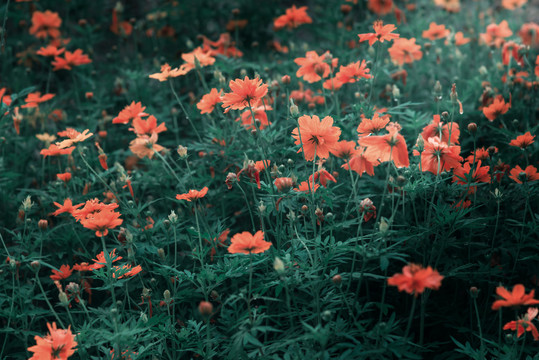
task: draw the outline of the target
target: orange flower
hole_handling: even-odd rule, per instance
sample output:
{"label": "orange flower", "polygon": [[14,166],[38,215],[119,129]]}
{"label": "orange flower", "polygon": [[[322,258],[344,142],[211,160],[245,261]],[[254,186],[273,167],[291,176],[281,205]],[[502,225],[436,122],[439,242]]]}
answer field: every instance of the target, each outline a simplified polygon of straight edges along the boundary
{"label": "orange flower", "polygon": [[258,231],[253,235],[246,231],[245,232],[239,233],[235,235],[231,238],[231,244],[228,248],[228,252],[232,254],[236,254],[240,253],[247,254],[254,254],[263,253],[271,247],[272,243],[270,242],[264,241],[264,231]]}
{"label": "orange flower", "polygon": [[431,137],[424,145],[424,150],[421,154],[421,161],[422,171],[424,172],[428,171],[436,175],[439,169],[440,173],[460,166],[460,162],[464,159],[460,155],[460,146],[448,146],[447,143],[441,142],[439,137]]}
{"label": "orange flower", "polygon": [[57,176],[58,179],[66,183],[70,181],[72,177],[72,174],[69,172],[65,172],[67,173],[58,173]]}
{"label": "orange flower", "polygon": [[202,198],[206,195],[208,191],[208,187],[205,187],[200,190],[195,190],[191,189],[188,193],[181,194],[177,194],[176,197],[177,200],[185,200],[191,202]]}
{"label": "orange flower", "polygon": [[[266,112],[266,110],[272,110],[272,106],[267,106],[261,105],[263,106],[257,106],[252,109],[254,113],[257,124],[256,126],[253,122],[251,110],[244,111],[241,116],[241,121],[243,126],[248,130],[256,130],[257,126],[261,131],[272,123],[268,119]],[[237,118],[236,121],[240,121],[240,118]]]}
{"label": "orange flower", "polygon": [[200,67],[212,65],[215,63],[215,58],[211,55],[209,51],[204,50],[200,47],[196,47],[192,52],[182,54],[182,58],[185,62],[180,68],[181,71],[186,73],[191,70],[196,68],[196,61],[198,61]]}
{"label": "orange flower", "polygon": [[464,37],[464,36],[463,32],[456,32],[454,36],[454,42],[456,46],[459,46],[464,45],[470,42],[472,40],[469,38]]}
{"label": "orange flower", "polygon": [[524,170],[517,165],[517,166],[510,171],[510,175],[509,177],[516,182],[520,184],[521,184],[523,180],[527,182],[532,182],[538,180],[539,180],[539,175],[537,172],[537,168],[531,165],[527,166],[525,170]]}
{"label": "orange flower", "polygon": [[440,7],[449,12],[459,12],[460,10],[460,0],[434,0],[435,5],[439,6]]}
{"label": "orange flower", "polygon": [[81,224],[86,228],[96,231],[96,236],[105,236],[108,234],[108,230],[116,227],[122,224],[123,220],[119,218],[121,214],[109,209],[104,209],[99,211],[89,214],[84,218],[80,219]]}
{"label": "orange flower", "polygon": [[53,204],[59,208],[56,211],[52,213],[53,216],[57,216],[63,213],[67,213],[71,214],[76,210],[85,204],[82,203],[74,206],[71,199],[67,198],[69,199],[65,199],[63,204],[60,204],[56,202]]}
{"label": "orange flower", "polygon": [[138,136],[143,135],[150,135],[154,133],[158,134],[167,130],[164,122],[157,126],[157,120],[152,114],[145,120],[139,117],[134,118],[132,123],[134,127],[128,130],[134,131]]}
{"label": "orange flower", "polygon": [[263,97],[267,94],[268,88],[268,84],[262,84],[262,80],[258,78],[250,79],[246,76],[243,81],[242,79],[231,80],[229,84],[231,91],[230,93],[226,93],[222,98],[222,107],[227,109],[223,112],[227,113],[230,110],[242,110],[248,107],[255,107]]}
{"label": "orange flower", "polygon": [[341,167],[347,170],[352,170],[361,176],[366,172],[368,175],[373,176],[374,174],[374,165],[365,155],[363,150],[359,150],[351,159],[347,160],[349,161]]}
{"label": "orange flower", "polygon": [[428,141],[429,138],[437,136],[442,142],[454,144],[459,144],[460,129],[458,123],[454,122],[447,124],[443,124],[440,120],[440,115],[433,115],[433,120],[430,124],[423,128],[422,134],[423,140]]}
{"label": "orange flower", "polygon": [[49,45],[45,47],[41,47],[35,54],[40,55],[46,57],[55,57],[60,55],[66,50],[63,48],[58,49],[58,48],[52,45]]}
{"label": "orange flower", "polygon": [[[470,185],[476,183],[488,183],[491,181],[491,177],[489,173],[490,166],[481,166],[481,160],[479,160],[474,167],[472,174],[471,169],[471,164],[467,162],[461,166],[456,167],[453,171],[454,175],[452,181],[462,185]],[[469,193],[474,193],[476,189],[475,185],[469,187]]]}
{"label": "orange flower", "polygon": [[522,41],[522,45],[535,46],[535,47],[539,46],[539,36],[536,34],[539,34],[539,24],[532,22],[528,23],[524,23],[518,33]]}
{"label": "orange flower", "polygon": [[203,50],[208,52],[212,56],[216,56],[220,54],[229,57],[242,57],[243,53],[234,46],[234,42],[231,41],[229,33],[222,33],[217,41],[212,41],[204,36],[200,36],[203,41]]}
{"label": "orange flower", "polygon": [[299,118],[298,121],[299,127],[295,128],[292,133],[296,145],[302,144],[302,148],[297,151],[298,153],[303,151],[306,160],[309,161],[314,160],[315,155],[319,158],[325,159],[329,157],[329,153],[335,151],[342,130],[337,127],[333,126],[333,118],[327,116],[320,121],[319,117],[315,115],[311,116],[305,115]]}
{"label": "orange flower", "polygon": [[115,34],[117,35],[128,36],[132,33],[133,27],[130,22],[126,21],[118,22],[117,10],[113,8],[112,13],[112,22],[109,29]]}
{"label": "orange flower", "polygon": [[509,145],[517,147],[520,147],[521,149],[525,149],[534,142],[535,135],[532,136],[530,132],[529,131],[524,134],[519,136],[518,136],[509,143]]}
{"label": "orange flower", "polygon": [[280,16],[274,20],[274,26],[275,30],[280,30],[286,27],[289,29],[296,28],[303,24],[308,24],[312,23],[312,20],[306,12],[308,6],[304,6],[297,9],[295,5],[292,5],[292,7],[286,10],[285,14]]}
{"label": "orange flower", "polygon": [[278,190],[278,191],[283,192],[288,192],[292,187],[294,183],[293,179],[289,177],[279,177],[274,180],[274,183]]}
{"label": "orange flower", "polygon": [[493,103],[486,107],[483,107],[483,112],[485,116],[486,116],[488,120],[493,121],[500,115],[507,113],[507,112],[511,106],[511,103],[505,103],[503,96],[499,95],[494,99]]}
{"label": "orange flower", "polygon": [[537,308],[528,308],[527,313],[520,319],[505,324],[503,328],[505,330],[511,330],[513,331],[517,330],[517,337],[519,338],[526,331],[531,332],[535,341],[539,340],[539,332],[535,325],[533,324],[532,320],[535,319],[539,311]]}
{"label": "orange flower", "polygon": [[396,28],[396,26],[392,24],[384,25],[382,20],[378,20],[374,22],[373,27],[376,33],[370,33],[358,34],[360,43],[364,41],[368,41],[371,47],[376,41],[380,41],[382,43],[385,41],[391,41],[400,37],[399,34],[392,33]]}
{"label": "orange flower", "polygon": [[298,192],[310,193],[312,191],[313,193],[317,191],[317,189],[321,186],[318,184],[313,184],[313,182],[310,182],[304,181],[299,184],[298,188],[294,188],[295,191]]}
{"label": "orange flower", "polygon": [[56,95],[54,94],[44,94],[42,97],[40,92],[36,92],[32,93],[29,93],[25,99],[26,104],[21,106],[23,108],[31,108],[38,107],[38,104],[47,101],[51,99]]}
{"label": "orange flower", "polygon": [[444,278],[438,271],[434,270],[429,266],[425,268],[418,264],[410,263],[402,269],[403,273],[394,275],[388,279],[388,285],[397,286],[400,291],[406,291],[407,293],[416,295],[423,293],[426,288],[437,290],[441,286],[441,282]]}
{"label": "orange flower", "polygon": [[317,181],[321,182],[320,183],[323,187],[327,187],[327,181],[331,181],[335,183],[337,182],[334,176],[329,173],[328,171],[323,168],[321,168],[321,169],[315,172],[314,175],[314,181],[313,179],[313,175],[310,175],[309,180],[309,182],[313,183]]}
{"label": "orange flower", "polygon": [[190,69],[186,71],[183,69],[178,68],[172,69],[168,63],[162,65],[159,73],[155,73],[148,76],[151,78],[156,79],[162,82],[169,80],[171,78],[173,78],[184,75],[188,72],[190,71]]}
{"label": "orange flower", "polygon": [[[331,70],[330,66],[327,61],[330,57],[329,51],[319,56],[315,51],[308,51],[305,57],[299,57],[294,60],[295,63],[300,66],[296,73],[296,77],[303,77],[304,80],[310,83],[319,81],[323,78],[327,78],[329,75]],[[338,58],[333,58],[331,62],[332,67],[336,67],[338,62]]]}
{"label": "orange flower", "polygon": [[157,133],[153,132],[151,136],[143,135],[138,137],[130,142],[130,146],[129,147],[132,152],[140,158],[147,157],[151,159],[155,152],[160,152],[165,148],[157,143],[158,137]]}
{"label": "orange flower", "polygon": [[81,49],[78,49],[73,52],[65,51],[64,58],[60,57],[56,57],[52,64],[54,66],[53,70],[55,71],[63,69],[67,70],[71,70],[73,67],[91,63],[93,61],[86,55],[85,55]]}
{"label": "orange flower", "polygon": [[353,83],[362,78],[366,79],[370,79],[372,76],[369,74],[370,70],[366,68],[366,62],[367,61],[364,60],[353,63],[346,66],[341,66],[339,71],[335,76],[335,81],[341,84]]}
{"label": "orange flower", "polygon": [[480,40],[484,43],[489,46],[494,45],[499,48],[505,41],[505,38],[509,37],[513,34],[506,20],[504,20],[499,24],[492,24],[488,25],[486,29],[486,33],[480,33]]}
{"label": "orange flower", "polygon": [[49,156],[68,155],[72,153],[75,148],[74,146],[67,148],[60,148],[56,145],[55,144],[51,144],[48,149],[42,149],[39,153],[45,157]]}
{"label": "orange flower", "polygon": [[386,128],[389,132],[388,134],[380,136],[370,136],[359,138],[359,144],[366,147],[365,156],[370,162],[376,163],[380,162],[393,161],[396,167],[409,167],[409,161],[407,147],[405,140],[398,132],[398,126],[389,124]]}
{"label": "orange flower", "polygon": [[441,25],[436,24],[435,22],[431,22],[428,30],[424,30],[422,34],[422,37],[426,38],[432,41],[439,39],[445,38],[446,37],[450,34],[450,30],[445,28],[445,25],[441,24]]}
{"label": "orange flower", "polygon": [[[87,268],[93,271],[104,267],[107,265],[107,261],[102,250],[96,257],[96,259],[91,260],[95,262]],[[108,255],[111,260],[111,264],[122,259],[122,257],[118,255],[116,255],[116,249],[113,249]]]}
{"label": "orange flower", "polygon": [[66,279],[71,275],[73,271],[70,267],[69,265],[62,265],[59,270],[52,270],[53,275],[49,275],[52,280],[59,280]]}
{"label": "orange flower", "polygon": [[421,50],[421,46],[415,43],[416,39],[414,38],[408,39],[400,38],[395,40],[392,46],[388,50],[392,60],[394,62],[401,66],[405,63],[412,63],[416,60],[420,60],[423,54]]}
{"label": "orange flower", "polygon": [[125,265],[117,266],[113,266],[112,269],[112,277],[115,278],[119,279],[128,277],[132,277],[136,275],[142,271],[142,269],[140,265],[133,267],[132,266],[128,264],[123,264]]}
{"label": "orange flower", "polygon": [[115,203],[107,204],[101,203],[96,197],[95,199],[87,200],[84,204],[84,208],[72,211],[72,214],[76,221],[80,221],[85,218],[98,212],[103,211],[112,211],[120,206]]}
{"label": "orange flower", "polygon": [[47,322],[47,326],[49,330],[49,334],[44,337],[35,336],[36,345],[28,348],[28,351],[35,353],[29,360],[66,360],[75,353],[77,344],[75,337],[72,333],[69,326],[67,330],[63,329],[57,329],[56,323],[53,322],[52,326]]}
{"label": "orange flower", "polygon": [[502,0],[501,6],[505,8],[505,9],[512,10],[516,9],[517,7],[521,7],[528,2],[526,1],[528,0]]}
{"label": "orange flower", "polygon": [[61,26],[62,21],[57,12],[52,12],[49,10],[44,11],[46,12],[34,11],[32,15],[32,25],[29,31],[31,35],[33,35],[38,38],[46,38],[48,35],[52,38],[58,38],[60,35],[59,27]]}
{"label": "orange flower", "polygon": [[393,0],[369,0],[368,3],[368,8],[372,11],[378,15],[383,15],[387,14],[392,11],[393,5]]}
{"label": "orange flower", "polygon": [[338,142],[335,147],[335,151],[332,153],[336,156],[345,160],[348,160],[354,156],[358,152],[356,149],[356,143],[352,141],[347,141],[343,140]]}
{"label": "orange flower", "polygon": [[359,208],[359,213],[364,215],[363,216],[363,221],[368,222],[372,217],[376,218],[376,210],[377,210],[373,203],[371,199],[367,198],[366,198],[361,201]]}
{"label": "orange flower", "polygon": [[201,114],[209,113],[213,112],[214,109],[216,105],[222,101],[222,90],[217,90],[216,88],[212,88],[212,89],[209,94],[203,95],[203,96],[201,100],[197,103],[197,108],[200,110]]}
{"label": "orange flower", "polygon": [[6,88],[0,88],[0,101],[6,105],[6,106],[10,106],[12,102],[11,97],[10,95],[5,94],[6,90]]}
{"label": "orange flower", "polygon": [[67,148],[76,144],[84,141],[93,135],[93,133],[89,133],[89,129],[85,130],[81,133],[72,128],[68,128],[65,132],[59,132],[58,135],[61,136],[67,136],[69,139],[64,140],[55,144],[61,149]]}
{"label": "orange flower", "polygon": [[141,102],[137,102],[133,101],[130,105],[126,106],[122,111],[120,111],[119,115],[113,119],[112,124],[128,124],[132,120],[136,118],[141,118],[150,115],[143,111],[147,108],[144,106],[142,106]]}
{"label": "orange flower", "polygon": [[386,127],[390,120],[388,116],[380,116],[376,111],[371,120],[362,116],[361,122],[357,128],[358,135],[360,138],[367,135],[372,134],[376,134]]}
{"label": "orange flower", "polygon": [[497,310],[503,307],[515,307],[523,305],[532,305],[539,304],[539,300],[534,299],[535,290],[531,290],[529,294],[525,294],[525,288],[522,284],[514,285],[512,292],[510,292],[502,286],[497,287],[496,290],[497,295],[503,298],[495,301],[492,306],[492,310]]}

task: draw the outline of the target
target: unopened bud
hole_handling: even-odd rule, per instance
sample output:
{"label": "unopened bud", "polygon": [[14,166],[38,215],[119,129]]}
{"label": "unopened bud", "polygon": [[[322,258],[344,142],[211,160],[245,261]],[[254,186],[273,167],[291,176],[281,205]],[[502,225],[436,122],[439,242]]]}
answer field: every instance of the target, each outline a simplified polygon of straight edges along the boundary
{"label": "unopened bud", "polygon": [[275,271],[280,274],[284,273],[285,269],[285,267],[283,261],[278,257],[277,256],[274,260],[274,262],[273,266]]}
{"label": "unopened bud", "polygon": [[68,306],[69,304],[69,300],[66,293],[62,291],[61,290],[58,297],[60,302],[63,306]]}
{"label": "unopened bud", "polygon": [[30,264],[33,270],[38,271],[40,268],[40,262],[38,261],[32,261]]}
{"label": "unopened bud", "polygon": [[332,281],[334,284],[338,286],[341,285],[342,281],[342,276],[338,274],[332,277]]}
{"label": "unopened bud", "polygon": [[471,134],[475,134],[477,130],[477,124],[472,122],[473,123],[468,124],[468,130]]}
{"label": "unopened bud", "polygon": [[385,218],[382,218],[380,222],[379,229],[380,233],[383,235],[384,235],[388,232],[389,228],[389,225]]}
{"label": "unopened bud", "polygon": [[46,230],[48,227],[48,221],[44,219],[42,219],[38,221],[38,226],[40,230]]}
{"label": "unopened bud", "polygon": [[470,292],[470,296],[473,298],[477,298],[479,293],[479,291],[477,287],[473,286],[472,287],[471,286],[469,290]]}
{"label": "unopened bud", "polygon": [[179,145],[177,149],[177,152],[181,159],[185,158],[187,155],[187,148],[181,145]]}
{"label": "unopened bud", "polygon": [[173,224],[174,224],[178,221],[178,217],[174,211],[175,210],[172,210],[168,217],[169,221]]}
{"label": "unopened bud", "polygon": [[171,298],[171,294],[169,290],[168,289],[164,291],[163,294],[164,301],[168,304],[170,303]]}
{"label": "unopened bud", "polygon": [[157,251],[159,257],[163,260],[165,260],[165,250],[163,248],[159,248]]}
{"label": "unopened bud", "polygon": [[281,78],[281,82],[284,84],[290,84],[291,80],[290,76],[289,75],[285,75]]}
{"label": "unopened bud", "polygon": [[291,100],[292,105],[290,107],[290,114],[295,117],[299,115],[299,109],[297,105],[295,105]]}
{"label": "unopened bud", "polygon": [[205,301],[201,301],[198,307],[198,309],[200,314],[204,317],[208,317],[212,315],[213,309],[213,305],[209,302]]}

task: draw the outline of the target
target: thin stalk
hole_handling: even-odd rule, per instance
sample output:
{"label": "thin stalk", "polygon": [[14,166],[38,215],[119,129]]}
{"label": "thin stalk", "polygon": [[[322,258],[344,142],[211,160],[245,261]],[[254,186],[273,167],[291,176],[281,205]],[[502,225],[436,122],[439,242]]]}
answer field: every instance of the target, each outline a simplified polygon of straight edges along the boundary
{"label": "thin stalk", "polygon": [[[169,80],[170,87],[173,94],[176,99],[177,102],[182,110],[184,114],[194,131],[199,141],[202,142],[202,139],[190,117],[187,112],[183,104],[178,95],[174,89],[173,85],[172,80]],[[177,121],[175,125],[176,129],[175,128],[176,132],[179,132]]]}
{"label": "thin stalk", "polygon": [[413,318],[415,311],[416,304],[417,300],[417,297],[414,293],[410,314],[405,332],[404,338],[407,338],[410,330]]}
{"label": "thin stalk", "polygon": [[38,276],[38,272],[36,272],[35,278],[47,304],[49,308],[62,328],[66,328],[62,321],[53,307],[49,301],[47,296],[45,292]]}

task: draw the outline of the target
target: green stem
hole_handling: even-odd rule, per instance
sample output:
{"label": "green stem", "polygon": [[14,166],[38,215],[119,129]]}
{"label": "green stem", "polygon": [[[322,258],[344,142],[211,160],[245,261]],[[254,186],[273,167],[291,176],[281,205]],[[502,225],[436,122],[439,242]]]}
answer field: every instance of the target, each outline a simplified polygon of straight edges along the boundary
{"label": "green stem", "polygon": [[[172,92],[184,114],[194,131],[199,141],[202,142],[202,139],[190,117],[187,112],[183,104],[175,90],[173,86],[172,80],[169,80],[170,87]],[[176,128],[176,132],[180,131],[179,130],[177,124],[175,124]]]}

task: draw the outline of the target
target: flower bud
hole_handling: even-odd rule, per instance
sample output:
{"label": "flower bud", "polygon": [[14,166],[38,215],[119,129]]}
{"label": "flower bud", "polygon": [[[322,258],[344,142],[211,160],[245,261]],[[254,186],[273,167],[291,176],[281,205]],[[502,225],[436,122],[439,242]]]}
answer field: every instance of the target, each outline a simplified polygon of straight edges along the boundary
{"label": "flower bud", "polygon": [[389,224],[386,220],[385,218],[382,218],[380,222],[379,229],[380,233],[383,235],[384,235],[388,232],[389,228]]}
{"label": "flower bud", "polygon": [[40,230],[46,230],[48,227],[48,221],[44,219],[42,219],[38,221],[38,226]]}
{"label": "flower bud", "polygon": [[472,122],[473,123],[468,124],[468,130],[472,135],[476,133],[477,129],[477,124]]}
{"label": "flower bud", "polygon": [[307,212],[308,210],[308,206],[307,205],[303,205],[301,208],[302,212]]}
{"label": "flower bud", "polygon": [[177,152],[181,159],[185,158],[187,155],[187,148],[181,145],[179,145],[177,149]]}
{"label": "flower bud", "polygon": [[473,298],[477,298],[479,293],[479,289],[477,287],[473,286],[472,287],[471,286],[469,290],[470,292],[470,296]]}
{"label": "flower bud", "polygon": [[295,105],[291,100],[292,104],[290,107],[290,114],[295,117],[299,115],[299,109],[297,105]]}
{"label": "flower bud", "polygon": [[174,211],[175,210],[172,210],[168,217],[168,220],[173,224],[174,224],[178,221],[178,217]]}
{"label": "flower bud", "polygon": [[285,267],[283,261],[278,257],[277,256],[274,260],[274,262],[273,266],[275,271],[280,274],[284,273],[285,269]]}
{"label": "flower bud", "polygon": [[285,75],[281,78],[281,82],[286,85],[286,84],[290,84],[291,80],[291,79],[289,75]]}
{"label": "flower bud", "polygon": [[198,307],[198,309],[200,314],[204,317],[208,317],[212,315],[213,309],[213,305],[209,302],[205,301],[201,301]]}
{"label": "flower bud", "polygon": [[38,271],[40,268],[40,262],[35,260],[36,261],[32,261],[30,264],[33,270]]}
{"label": "flower bud", "polygon": [[338,274],[332,277],[332,281],[334,284],[338,286],[341,285],[342,281],[342,276]]}
{"label": "flower bud", "polygon": [[165,250],[163,248],[159,248],[157,251],[159,257],[164,261],[165,259]]}
{"label": "flower bud", "polygon": [[61,290],[58,297],[60,302],[63,306],[68,306],[69,304],[69,300],[66,293],[62,291]]}
{"label": "flower bud", "polygon": [[164,301],[168,304],[170,303],[171,299],[171,294],[169,290],[168,289],[164,291],[163,294]]}

